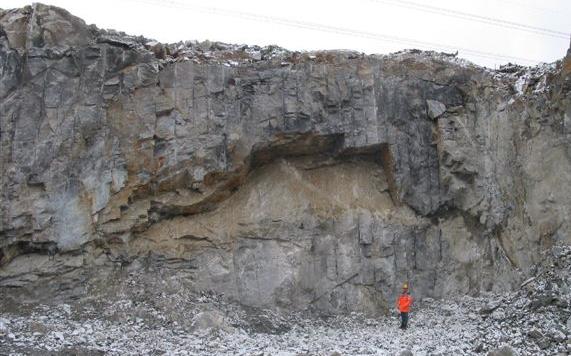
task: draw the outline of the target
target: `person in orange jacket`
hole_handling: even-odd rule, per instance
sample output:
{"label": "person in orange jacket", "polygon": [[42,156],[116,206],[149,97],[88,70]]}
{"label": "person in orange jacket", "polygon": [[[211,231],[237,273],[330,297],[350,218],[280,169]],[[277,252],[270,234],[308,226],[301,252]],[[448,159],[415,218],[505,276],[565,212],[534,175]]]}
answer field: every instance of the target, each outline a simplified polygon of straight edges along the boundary
{"label": "person in orange jacket", "polygon": [[410,296],[407,282],[403,286],[403,291],[397,300],[396,306],[400,314],[401,324],[400,328],[404,330],[407,326],[408,322],[410,309],[413,302],[412,296]]}

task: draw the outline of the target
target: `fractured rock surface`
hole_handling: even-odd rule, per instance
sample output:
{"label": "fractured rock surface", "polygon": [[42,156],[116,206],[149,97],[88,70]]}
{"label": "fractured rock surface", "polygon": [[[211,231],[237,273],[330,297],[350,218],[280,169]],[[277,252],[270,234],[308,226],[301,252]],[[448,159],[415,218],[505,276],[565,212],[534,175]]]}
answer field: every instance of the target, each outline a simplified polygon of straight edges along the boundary
{"label": "fractured rock surface", "polygon": [[[358,311],[376,314],[389,308],[401,282],[408,279],[417,297],[442,297],[450,294],[505,290],[519,285],[547,247],[571,242],[571,58],[535,68],[508,66],[494,72],[441,54],[411,51],[384,56],[367,56],[351,52],[291,52],[274,47],[259,48],[206,42],[165,45],[147,39],[98,29],[58,8],[38,4],[20,9],[0,11],[0,287],[16,287],[49,293],[82,293],[81,285],[95,271],[132,268],[171,269],[184,276],[195,290],[212,290],[246,306],[341,312]],[[47,285],[48,278],[65,283]]]}

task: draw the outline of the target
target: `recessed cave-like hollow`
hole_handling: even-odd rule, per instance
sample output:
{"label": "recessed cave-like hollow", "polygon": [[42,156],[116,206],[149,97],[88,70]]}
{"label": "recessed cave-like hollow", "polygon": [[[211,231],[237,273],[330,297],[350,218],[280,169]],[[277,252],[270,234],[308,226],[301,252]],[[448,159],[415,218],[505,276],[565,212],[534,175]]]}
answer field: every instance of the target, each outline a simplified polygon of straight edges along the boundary
{"label": "recessed cave-like hollow", "polygon": [[198,288],[212,288],[245,305],[258,306],[311,307],[344,311],[357,310],[376,312],[383,311],[391,292],[413,255],[407,252],[413,245],[413,238],[406,237],[417,234],[415,226],[419,221],[412,210],[395,205],[392,200],[381,154],[381,144],[358,149],[342,149],[343,137],[338,135],[324,136],[283,136],[270,144],[255,149],[251,156],[250,171],[244,177],[239,187],[210,209],[194,214],[173,215],[152,225],[134,239],[129,247],[133,255],[144,255],[152,251],[172,258],[187,260],[193,266],[192,279]]}

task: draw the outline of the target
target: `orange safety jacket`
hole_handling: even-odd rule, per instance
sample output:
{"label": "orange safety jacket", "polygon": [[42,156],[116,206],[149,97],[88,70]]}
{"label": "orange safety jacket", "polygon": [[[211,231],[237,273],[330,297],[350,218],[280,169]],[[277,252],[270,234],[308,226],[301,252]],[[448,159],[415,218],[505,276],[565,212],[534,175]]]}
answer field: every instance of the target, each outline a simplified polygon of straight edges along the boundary
{"label": "orange safety jacket", "polygon": [[402,294],[398,299],[397,303],[398,311],[406,313],[410,312],[410,308],[412,304],[413,300],[413,299],[410,295],[406,294]]}

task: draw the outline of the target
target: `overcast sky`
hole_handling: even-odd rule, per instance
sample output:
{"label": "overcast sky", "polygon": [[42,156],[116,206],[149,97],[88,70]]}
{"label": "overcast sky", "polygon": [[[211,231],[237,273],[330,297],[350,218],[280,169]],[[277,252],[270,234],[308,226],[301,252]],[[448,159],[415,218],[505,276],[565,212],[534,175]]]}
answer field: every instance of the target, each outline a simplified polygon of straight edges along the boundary
{"label": "overcast sky", "polygon": [[[569,36],[561,39],[562,33],[548,36],[506,27],[508,22],[566,33],[571,33],[571,0],[431,0],[292,0],[284,1],[262,0],[208,0],[106,0],[90,1],[68,0],[46,0],[45,3],[63,7],[86,21],[101,28],[111,28],[135,35],[141,35],[164,42],[175,42],[183,40],[206,40],[262,45],[275,44],[293,50],[336,49],[350,49],[371,53],[388,53],[407,48],[432,49],[451,52],[459,48],[459,56],[492,68],[508,61],[528,65],[535,61],[551,62],[564,56],[569,45]],[[22,0],[0,0],[0,7],[5,9],[25,6],[31,2]],[[467,20],[459,12],[480,16],[478,20],[496,23],[496,19],[504,21],[502,26]],[[482,58],[482,52],[518,58]],[[432,7],[433,11],[415,6],[414,3]],[[316,30],[316,25],[326,25],[320,30]],[[394,37],[401,38],[395,43]]]}

